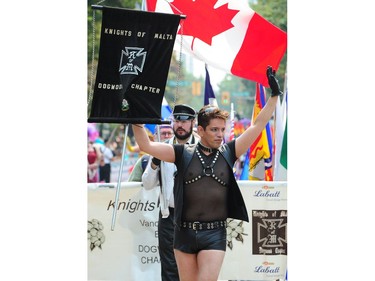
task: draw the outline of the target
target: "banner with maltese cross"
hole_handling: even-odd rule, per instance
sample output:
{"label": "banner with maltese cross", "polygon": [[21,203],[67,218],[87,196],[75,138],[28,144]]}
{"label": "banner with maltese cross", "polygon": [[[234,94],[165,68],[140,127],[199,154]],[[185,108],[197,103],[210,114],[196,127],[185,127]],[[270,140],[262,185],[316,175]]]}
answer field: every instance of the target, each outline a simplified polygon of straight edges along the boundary
{"label": "banner with maltese cross", "polygon": [[102,7],[102,22],[97,73],[92,97],[91,108],[88,122],[107,123],[138,123],[161,124],[161,106],[164,94],[176,33],[181,17],[177,15],[140,11],[109,7]]}

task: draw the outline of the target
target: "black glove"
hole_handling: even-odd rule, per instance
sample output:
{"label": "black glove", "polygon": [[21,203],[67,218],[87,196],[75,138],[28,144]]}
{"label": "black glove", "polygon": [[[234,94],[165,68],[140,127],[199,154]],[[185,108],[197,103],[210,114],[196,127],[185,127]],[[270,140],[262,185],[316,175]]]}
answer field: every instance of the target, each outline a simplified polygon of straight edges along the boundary
{"label": "black glove", "polygon": [[154,157],[152,158],[152,162],[155,166],[159,166],[161,162],[161,160],[157,158]]}
{"label": "black glove", "polygon": [[267,72],[266,72],[268,80],[269,85],[272,91],[271,96],[271,97],[280,95],[284,94],[280,91],[280,87],[278,82],[275,76],[275,71],[271,69],[273,68],[270,66],[267,67]]}

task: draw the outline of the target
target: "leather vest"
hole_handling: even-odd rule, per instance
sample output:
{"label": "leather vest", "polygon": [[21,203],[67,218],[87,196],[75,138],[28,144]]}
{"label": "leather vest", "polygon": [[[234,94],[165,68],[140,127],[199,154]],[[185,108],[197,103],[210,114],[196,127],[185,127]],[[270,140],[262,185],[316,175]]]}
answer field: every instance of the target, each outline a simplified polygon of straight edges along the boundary
{"label": "leather vest", "polygon": [[[183,201],[183,187],[184,189],[183,180],[184,176],[183,171],[187,171],[186,170],[194,154],[196,148],[196,144],[185,145],[180,163],[175,163],[177,167],[177,172],[175,176],[174,183],[175,216],[173,221],[178,228],[181,222]],[[238,185],[233,173],[230,173],[230,180],[228,186],[229,190],[228,191],[227,203],[228,213],[228,217],[249,222],[249,219],[245,203]],[[232,152],[229,148],[227,144],[223,144],[219,149],[220,153],[224,158],[231,170],[234,164],[231,159],[234,159],[231,156]]]}

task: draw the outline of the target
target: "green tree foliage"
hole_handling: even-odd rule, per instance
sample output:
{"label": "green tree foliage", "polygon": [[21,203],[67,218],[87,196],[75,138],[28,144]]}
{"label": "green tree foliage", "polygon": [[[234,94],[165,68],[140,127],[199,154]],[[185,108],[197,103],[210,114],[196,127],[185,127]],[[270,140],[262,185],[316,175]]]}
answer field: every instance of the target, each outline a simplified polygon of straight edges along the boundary
{"label": "green tree foliage", "polygon": [[255,1],[251,1],[250,6],[251,6],[253,10],[272,23],[284,31],[287,32],[287,1],[285,0],[259,0]]}

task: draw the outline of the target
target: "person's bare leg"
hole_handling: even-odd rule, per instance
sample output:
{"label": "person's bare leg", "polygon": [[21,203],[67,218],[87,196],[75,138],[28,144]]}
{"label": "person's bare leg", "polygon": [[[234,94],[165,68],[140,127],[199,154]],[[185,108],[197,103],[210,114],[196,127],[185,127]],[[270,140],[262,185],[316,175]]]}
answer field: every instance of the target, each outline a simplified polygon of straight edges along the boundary
{"label": "person's bare leg", "polygon": [[216,250],[203,250],[198,253],[198,281],[217,281],[219,276],[219,275],[222,265],[224,259],[225,253],[224,251]]}
{"label": "person's bare leg", "polygon": [[185,253],[181,251],[174,249],[174,252],[178,269],[180,281],[198,281],[198,271],[197,254],[193,254]]}

